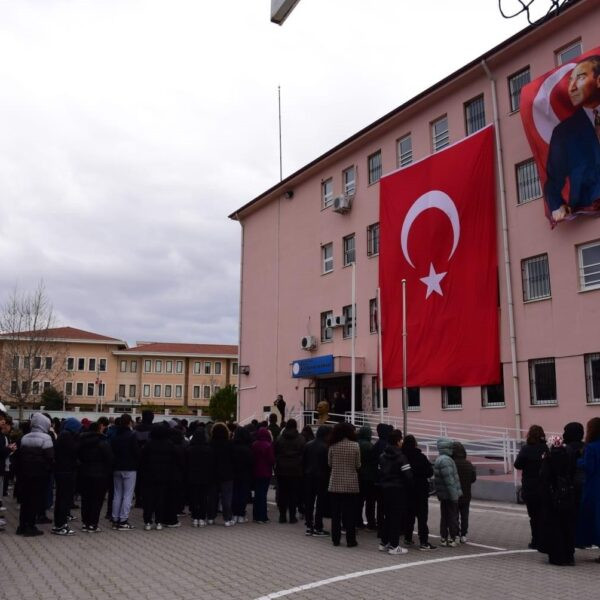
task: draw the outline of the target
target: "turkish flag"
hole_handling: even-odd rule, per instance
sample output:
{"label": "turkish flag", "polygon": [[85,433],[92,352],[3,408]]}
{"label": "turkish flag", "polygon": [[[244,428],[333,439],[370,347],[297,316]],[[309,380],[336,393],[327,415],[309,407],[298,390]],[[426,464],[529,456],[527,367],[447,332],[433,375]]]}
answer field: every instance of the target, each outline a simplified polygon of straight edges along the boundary
{"label": "turkish flag", "polygon": [[379,276],[381,291],[381,310],[384,387],[398,388],[403,386],[403,365],[402,280],[406,279],[407,351],[407,382],[409,387],[432,386],[472,386],[499,383],[500,377],[498,324],[498,307],[493,126],[488,127],[425,159],[382,178],[380,182],[380,241]]}

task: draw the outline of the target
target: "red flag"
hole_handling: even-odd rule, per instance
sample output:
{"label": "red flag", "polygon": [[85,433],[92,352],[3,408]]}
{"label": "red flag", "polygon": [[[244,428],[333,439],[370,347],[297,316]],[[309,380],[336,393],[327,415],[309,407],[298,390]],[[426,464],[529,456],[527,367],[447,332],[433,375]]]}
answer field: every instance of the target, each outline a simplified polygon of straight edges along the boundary
{"label": "red flag", "polygon": [[406,279],[407,315],[407,386],[472,386],[499,383],[498,293],[496,243],[493,127],[489,127],[444,150],[381,179],[380,186],[380,248],[379,269],[382,309],[383,378],[385,388],[398,388],[403,386],[402,338],[402,279]]}
{"label": "red flag", "polygon": [[521,89],[520,112],[525,132],[535,158],[545,199],[545,212],[553,226],[559,221],[572,219],[578,214],[600,216],[600,146],[594,124],[595,119],[592,105],[597,107],[600,100],[595,73],[600,57],[600,47],[597,47],[537,78]]}

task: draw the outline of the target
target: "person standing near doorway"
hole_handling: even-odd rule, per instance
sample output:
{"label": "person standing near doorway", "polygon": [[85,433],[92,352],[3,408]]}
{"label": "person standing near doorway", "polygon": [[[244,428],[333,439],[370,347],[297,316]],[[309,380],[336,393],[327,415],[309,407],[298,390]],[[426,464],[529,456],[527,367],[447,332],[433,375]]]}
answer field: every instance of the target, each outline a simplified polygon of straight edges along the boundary
{"label": "person standing near doorway", "polygon": [[275,408],[277,409],[280,414],[280,423],[283,423],[285,421],[285,417],[286,403],[284,400],[282,395],[278,394],[274,403]]}

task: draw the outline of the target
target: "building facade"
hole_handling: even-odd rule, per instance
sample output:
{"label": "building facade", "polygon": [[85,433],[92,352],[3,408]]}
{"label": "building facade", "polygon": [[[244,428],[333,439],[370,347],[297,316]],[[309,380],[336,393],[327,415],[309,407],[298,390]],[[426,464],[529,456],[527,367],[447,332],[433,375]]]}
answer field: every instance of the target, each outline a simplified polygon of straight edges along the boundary
{"label": "building facade", "polygon": [[[520,120],[520,88],[550,70],[599,45],[600,6],[591,0],[581,0],[538,26],[528,28],[362,130],[229,215],[240,222],[242,230],[240,364],[245,365],[240,386],[241,418],[264,413],[278,394],[283,395],[289,407],[313,409],[316,401],[326,397],[335,413],[350,410],[352,345],[354,336],[356,363],[356,410],[379,411],[377,305],[379,247],[379,178],[425,157],[494,122],[497,130],[497,251],[499,263],[499,311],[502,384],[481,387],[409,389],[408,404],[416,419],[526,428],[536,422],[555,432],[567,422],[600,415],[600,279],[600,220],[581,217],[552,229],[545,218],[540,178]],[[401,415],[401,390],[389,390],[383,393],[384,409],[391,415]],[[353,268],[356,280],[356,315],[351,300]],[[503,210],[507,229],[503,232]]]}

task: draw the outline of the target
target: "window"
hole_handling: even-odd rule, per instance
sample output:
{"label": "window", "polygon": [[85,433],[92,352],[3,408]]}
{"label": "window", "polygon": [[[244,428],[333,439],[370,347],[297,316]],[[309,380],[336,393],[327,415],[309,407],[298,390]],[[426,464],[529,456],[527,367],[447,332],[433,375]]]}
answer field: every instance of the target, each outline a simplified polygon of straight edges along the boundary
{"label": "window", "polygon": [[400,138],[397,142],[397,167],[401,167],[411,164],[413,159],[412,154],[412,139],[410,133]]}
{"label": "window", "polygon": [[342,174],[343,185],[344,195],[351,196],[355,194],[355,169],[353,165],[352,167],[345,169]]}
{"label": "window", "polygon": [[98,362],[99,362],[99,372],[106,372],[107,370],[107,359],[105,358],[100,358]]}
{"label": "window", "polygon": [[127,361],[125,360],[121,360],[120,363],[120,372],[127,372]]}
{"label": "window", "polygon": [[87,396],[94,396],[95,390],[95,384],[93,383],[87,383]]}
{"label": "window", "polygon": [[96,359],[94,358],[89,358],[88,361],[88,370],[94,372],[96,371]]}
{"label": "window", "polygon": [[220,390],[221,388],[219,387],[221,386],[215,385],[213,389],[214,389],[214,394],[217,394]]}
{"label": "window", "polygon": [[22,381],[21,384],[21,393],[24,394],[28,394],[29,388],[28,382],[26,381]]}
{"label": "window", "polygon": [[171,398],[172,394],[172,385],[170,385],[166,384],[164,390],[164,396],[168,398]]}
{"label": "window", "polygon": [[47,381],[44,381],[43,384],[43,392],[45,392],[49,390],[51,386],[51,382]]}
{"label": "window", "polygon": [[510,105],[511,112],[519,111],[520,106],[520,101],[521,89],[530,82],[530,71],[528,66],[526,68],[509,77],[508,82]]}
{"label": "window", "polygon": [[584,355],[586,380],[587,402],[589,404],[600,404],[600,353],[593,354]]}
{"label": "window", "polygon": [[120,384],[119,383],[118,394],[120,398],[124,398],[126,393],[126,385],[124,384]]}
{"label": "window", "polygon": [[434,152],[441,150],[449,145],[449,129],[447,116],[445,115],[431,124],[432,140],[432,146]]}
{"label": "window", "polygon": [[129,397],[131,398],[135,398],[136,396],[136,385],[134,384],[130,384],[129,387]]}
{"label": "window", "polygon": [[200,386],[196,385],[194,386],[193,387],[193,398],[195,399],[199,399],[200,397]]}
{"label": "window", "polygon": [[578,248],[579,260],[580,284],[580,289],[584,290],[600,288],[600,242],[583,245]]}
{"label": "window", "polygon": [[148,384],[144,384],[143,387],[143,396],[145,397],[149,397],[150,395],[150,385]]}
{"label": "window", "polygon": [[151,372],[152,366],[152,361],[148,359],[144,360],[144,372],[147,373]]}
{"label": "window", "polygon": [[367,256],[379,255],[379,239],[380,227],[378,222],[367,227]]}
{"label": "window", "polygon": [[523,297],[524,301],[528,301],[549,298],[551,294],[550,289],[550,281],[548,260],[548,256],[546,254],[523,260],[521,264],[522,269],[523,291]]}
{"label": "window", "polygon": [[154,397],[158,398],[161,397],[161,385],[154,385]]}
{"label": "window", "polygon": [[71,382],[66,382],[65,385],[65,395],[67,396],[71,396],[73,393],[73,383]]}
{"label": "window", "polygon": [[222,371],[222,364],[220,361],[216,361],[214,365],[214,371],[215,375],[221,375]]}
{"label": "window", "polygon": [[466,135],[470,135],[485,127],[485,120],[484,97],[482,95],[464,104],[464,106]]}
{"label": "window", "polygon": [[326,208],[332,205],[333,201],[333,181],[331,177],[321,183],[321,189],[322,207]]}
{"label": "window", "polygon": [[412,411],[417,411],[421,409],[420,400],[420,387],[408,387],[407,390],[407,410]]}
{"label": "window", "polygon": [[31,361],[29,356],[24,356],[23,359],[23,368],[28,370],[30,369]]}
{"label": "window", "polygon": [[68,371],[72,371],[74,370],[75,360],[73,357],[68,357],[67,359],[67,363],[66,370]]}
{"label": "window", "polygon": [[333,271],[333,243],[329,243],[321,246],[322,264],[322,273],[328,273]]}
{"label": "window", "polygon": [[376,297],[369,300],[369,327],[370,333],[376,333],[378,330],[377,302]]}
{"label": "window", "polygon": [[462,388],[455,386],[449,386],[445,387],[442,387],[442,409],[453,409],[462,408]]}
{"label": "window", "polygon": [[541,187],[537,167],[533,158],[516,165],[517,197],[518,204],[522,204],[534,199],[541,197]]}
{"label": "window", "polygon": [[104,383],[99,383],[98,386],[98,396],[101,397],[105,396],[105,391],[106,387]]}
{"label": "window", "polygon": [[182,385],[176,385],[175,388],[175,397],[177,398],[181,398],[182,396]]}
{"label": "window", "polygon": [[84,388],[84,384],[81,382],[77,382],[76,385],[76,395],[79,396],[83,396]]}
{"label": "window", "polygon": [[77,370],[80,371],[84,371],[85,369],[85,358],[78,358],[77,365]]}
{"label": "window", "polygon": [[35,395],[39,395],[40,391],[40,382],[38,381],[33,381],[32,384],[32,394]]}
{"label": "window", "polygon": [[353,333],[353,316],[352,305],[348,305],[342,308],[342,313],[345,319],[343,330],[343,338],[348,338],[352,337]]}
{"label": "window", "polygon": [[201,372],[201,363],[200,361],[196,361],[195,363],[194,361],[194,374],[200,374]]}
{"label": "window", "polygon": [[574,59],[578,57],[582,52],[582,48],[581,41],[578,41],[571,44],[556,52],[556,61],[558,66],[566,64],[570,62]]}
{"label": "window", "polygon": [[155,372],[157,373],[161,373],[162,371],[162,360],[156,360],[155,363]]}
{"label": "window", "polygon": [[238,363],[236,362],[232,362],[231,371],[233,375],[238,375]]}
{"label": "window", "polygon": [[173,361],[169,361],[171,360],[165,362],[165,369],[166,373],[172,373],[173,371]]}
{"label": "window", "polygon": [[368,157],[368,180],[369,184],[373,184],[377,182],[381,178],[382,172],[382,160],[381,151],[379,150]]}
{"label": "window", "polygon": [[132,373],[136,373],[137,371],[137,360],[132,360],[130,369]]}
{"label": "window", "polygon": [[343,248],[344,266],[348,266],[355,262],[355,238],[354,234],[352,234],[343,238]]}
{"label": "window", "polygon": [[206,399],[210,399],[211,395],[211,390],[210,385],[207,385],[203,386],[203,398]]}
{"label": "window", "polygon": [[33,358],[33,369],[37,369],[37,370],[41,369],[42,360],[41,357],[37,356]]}
{"label": "window", "polygon": [[529,361],[530,392],[532,405],[552,405],[557,404],[555,364],[554,358],[543,358]]}
{"label": "window", "polygon": [[504,388],[503,381],[503,369],[501,364],[500,367],[501,379],[500,383],[493,385],[481,386],[482,408],[492,407],[501,407],[505,406]]}
{"label": "window", "polygon": [[51,370],[53,365],[53,358],[51,357],[45,357],[45,369],[47,370]]}
{"label": "window", "polygon": [[[379,385],[379,381],[377,377],[372,377],[372,388],[373,406],[373,410],[380,410],[381,406],[379,400],[379,394],[380,390]],[[385,387],[383,390],[383,406],[384,410],[388,408],[388,391]]]}
{"label": "window", "polygon": [[331,311],[321,312],[320,319],[321,342],[325,342],[333,340],[333,329],[327,326],[327,319],[333,317],[333,312]]}
{"label": "window", "polygon": [[12,380],[11,383],[11,387],[10,391],[11,395],[16,395],[18,390],[17,380]]}
{"label": "window", "polygon": [[[19,357],[20,356],[16,355],[14,356],[13,357],[12,364],[12,368],[14,369],[18,369],[19,367]],[[69,369],[67,365],[67,370],[74,370],[72,366],[71,369]],[[74,359],[70,359],[71,361]],[[67,361],[69,360],[68,358]]]}
{"label": "window", "polygon": [[207,362],[204,363],[204,374],[206,375],[210,375],[212,370],[212,363],[207,361]]}

